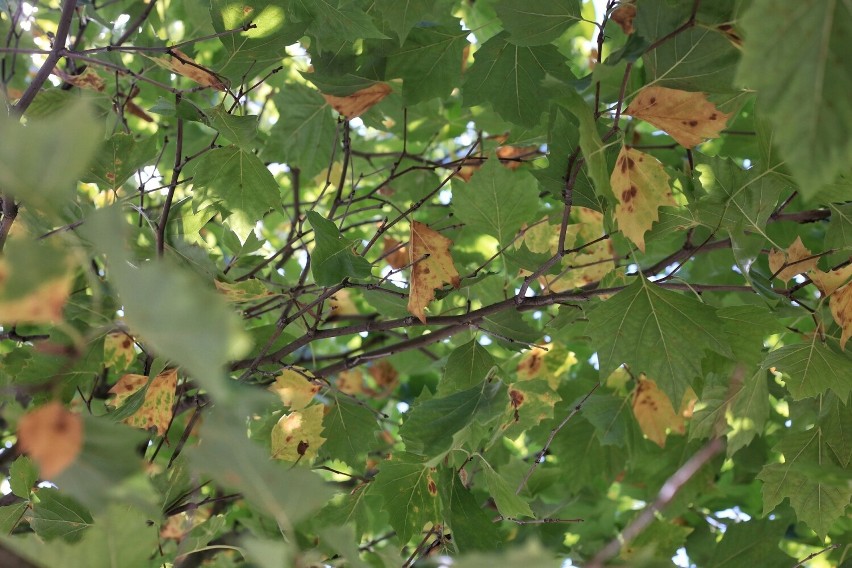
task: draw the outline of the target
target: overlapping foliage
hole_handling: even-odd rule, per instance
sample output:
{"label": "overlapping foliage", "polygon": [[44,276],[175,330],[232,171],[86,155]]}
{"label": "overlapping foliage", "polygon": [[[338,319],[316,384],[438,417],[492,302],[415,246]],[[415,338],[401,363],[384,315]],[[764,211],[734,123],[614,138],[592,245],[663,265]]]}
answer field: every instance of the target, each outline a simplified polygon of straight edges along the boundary
{"label": "overlapping foliage", "polygon": [[0,2],[0,80],[7,111],[0,114],[0,359],[4,492],[0,505],[2,559],[35,566],[413,566],[451,562],[453,566],[670,565],[674,555],[702,566],[835,565],[849,559],[852,359],[847,341],[852,333],[852,115],[846,100],[852,88],[852,7],[822,0],[648,0],[596,2],[573,0],[163,0],[62,2]]}

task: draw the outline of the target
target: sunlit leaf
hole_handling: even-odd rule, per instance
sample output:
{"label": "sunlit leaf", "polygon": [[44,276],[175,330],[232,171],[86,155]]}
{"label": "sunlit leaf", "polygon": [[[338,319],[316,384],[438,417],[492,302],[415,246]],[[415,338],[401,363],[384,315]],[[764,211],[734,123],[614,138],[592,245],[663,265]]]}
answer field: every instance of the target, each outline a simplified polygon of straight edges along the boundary
{"label": "sunlit leaf", "polygon": [[409,261],[412,265],[411,272],[408,310],[422,322],[426,322],[425,309],[435,296],[435,289],[442,288],[444,284],[449,284],[456,288],[460,285],[459,275],[454,265],[450,250],[452,241],[429,227],[416,221],[411,221],[409,248]]}

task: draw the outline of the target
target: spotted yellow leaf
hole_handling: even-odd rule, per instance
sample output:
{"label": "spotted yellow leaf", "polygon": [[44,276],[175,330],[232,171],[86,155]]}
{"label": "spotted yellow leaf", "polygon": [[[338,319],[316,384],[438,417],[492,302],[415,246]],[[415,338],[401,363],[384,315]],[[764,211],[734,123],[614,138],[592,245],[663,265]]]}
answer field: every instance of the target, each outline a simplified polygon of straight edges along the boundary
{"label": "spotted yellow leaf", "polygon": [[309,462],[315,458],[319,449],[326,440],[321,435],[323,431],[322,423],[324,411],[324,404],[315,404],[301,410],[291,412],[283,416],[273,428],[271,436],[271,452],[274,459],[292,462],[302,460]]}
{"label": "spotted yellow leaf", "polygon": [[841,348],[845,350],[845,346],[852,333],[852,282],[836,290],[830,297],[829,304],[832,315],[836,323],[841,327],[842,332],[840,343]]}
{"label": "spotted yellow leaf", "polygon": [[410,283],[410,291],[408,305],[408,311],[422,322],[426,324],[425,307],[435,298],[435,289],[442,288],[444,284],[450,284],[457,289],[460,284],[460,277],[454,265],[449,248],[452,244],[451,240],[423,224],[412,220],[411,225],[409,258],[412,265]]}
{"label": "spotted yellow leaf", "polygon": [[769,252],[768,260],[770,269],[776,277],[785,282],[797,275],[808,271],[816,267],[818,260],[803,244],[800,237],[797,237],[795,241],[784,251],[779,251],[775,249]]}
{"label": "spotted yellow leaf", "polygon": [[[163,435],[171,419],[173,410],[178,375],[176,369],[170,369],[154,377],[149,386],[142,404],[135,413],[123,421],[129,425],[142,429],[156,428],[158,435]],[[113,402],[116,407],[120,407],[128,397],[142,388],[148,383],[148,376],[133,374],[126,374],[108,391],[115,396]]]}
{"label": "spotted yellow leaf", "polygon": [[120,331],[107,333],[104,342],[104,365],[119,372],[123,371],[132,363],[136,356],[133,339],[125,333]]}
{"label": "spotted yellow leaf", "polygon": [[685,432],[684,412],[691,416],[694,394],[690,390],[685,397],[684,407],[680,412],[676,412],[668,395],[658,388],[654,381],[641,375],[634,393],[632,404],[634,415],[643,433],[652,441],[661,447],[665,446],[666,437],[668,432],[681,434]]}
{"label": "spotted yellow leaf", "polygon": [[277,377],[275,382],[268,389],[278,395],[285,406],[289,406],[293,410],[299,410],[306,407],[320,389],[320,386],[311,381],[315,378],[311,372],[300,367],[293,366],[293,367],[286,369]]}
{"label": "spotted yellow leaf", "polygon": [[839,288],[852,278],[852,263],[840,269],[824,272],[816,268],[812,269],[808,274],[811,280],[819,289],[824,296],[828,296],[832,294]]}

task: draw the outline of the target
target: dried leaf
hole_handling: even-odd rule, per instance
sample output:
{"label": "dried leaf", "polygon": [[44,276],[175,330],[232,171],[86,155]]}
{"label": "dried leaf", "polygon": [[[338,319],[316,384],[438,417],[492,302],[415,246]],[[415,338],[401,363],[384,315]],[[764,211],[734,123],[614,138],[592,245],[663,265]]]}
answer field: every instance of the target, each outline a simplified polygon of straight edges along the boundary
{"label": "dried leaf", "polygon": [[[159,436],[164,434],[172,416],[178,375],[176,369],[170,369],[156,376],[148,387],[143,403],[134,414],[124,420],[124,422],[134,427],[146,430],[155,427]],[[115,396],[113,402],[116,407],[120,407],[126,399],[143,387],[148,383],[148,377],[142,375],[128,374],[121,377],[109,392]]]}
{"label": "dried leaf", "polygon": [[388,84],[378,82],[345,97],[341,97],[323,94],[326,101],[339,113],[349,119],[358,117],[385,98],[392,90]]}
{"label": "dried leaf", "polygon": [[496,155],[500,160],[501,164],[510,169],[514,170],[521,166],[523,162],[518,159],[528,157],[536,154],[538,150],[538,146],[534,145],[528,146],[514,146],[508,145],[506,146],[501,146],[496,149]]}
{"label": "dried leaf", "polygon": [[633,25],[633,21],[637,13],[637,9],[635,5],[625,3],[616,8],[610,15],[610,19],[618,25],[623,30],[625,34],[632,34],[635,30]]}
{"label": "dried leaf", "polygon": [[641,90],[623,113],[646,121],[668,133],[680,144],[690,149],[708,138],[717,138],[731,116],[718,110],[713,104],[708,101],[704,93],[684,91],[655,86],[651,86]]}
{"label": "dried leaf", "polygon": [[[70,292],[72,281],[71,273],[65,273],[57,277],[39,284],[27,295],[6,300],[0,300],[0,324],[37,323],[50,323],[62,320],[63,309]],[[0,258],[0,296],[9,277],[9,269],[4,258]]]}
{"label": "dried leaf", "polygon": [[769,254],[768,259],[770,269],[775,276],[786,283],[795,276],[815,268],[818,262],[818,258],[813,255],[803,244],[800,237],[797,237],[795,241],[784,251],[780,251],[773,249]]}
{"label": "dried leaf", "polygon": [[271,436],[271,448],[272,458],[291,462],[295,462],[303,459],[309,462],[315,458],[319,449],[325,441],[321,436],[323,429],[322,422],[324,411],[324,405],[316,404],[299,411],[295,411],[283,416],[273,428]]}
{"label": "dried leaf", "polygon": [[682,434],[686,431],[683,415],[676,413],[668,396],[658,388],[655,382],[642,375],[635,390],[632,404],[635,417],[643,433],[652,441],[661,447],[665,447],[666,434],[670,430],[675,433]]}
{"label": "dried leaf", "polygon": [[364,379],[362,371],[358,369],[353,370],[343,371],[338,374],[335,384],[338,390],[346,394],[352,395],[356,395],[364,392]]}
{"label": "dried leaf", "polygon": [[133,339],[124,332],[119,331],[107,333],[104,342],[104,365],[119,372],[127,368],[134,360],[136,356]]}
{"label": "dried leaf", "polygon": [[454,265],[449,249],[452,241],[425,225],[416,221],[411,221],[410,250],[409,260],[412,265],[408,311],[419,319],[422,323],[426,324],[425,308],[435,298],[435,288],[442,288],[444,284],[451,284],[454,288],[458,288],[460,284],[460,277]]}
{"label": "dried leaf", "polygon": [[83,72],[78,75],[74,75],[67,73],[56,67],[52,72],[67,83],[83,89],[93,90],[99,92],[104,91],[105,87],[105,82],[92,67],[87,67]]}
{"label": "dried leaf", "polygon": [[213,73],[197,63],[190,57],[178,49],[170,49],[174,55],[153,59],[157,64],[189,79],[203,86],[212,88],[223,92],[227,92],[227,86]]}
{"label": "dried leaf", "polygon": [[475,164],[465,163],[459,170],[455,175],[464,181],[468,183],[475,173],[481,168],[481,164]]}
{"label": "dried leaf", "polygon": [[811,280],[819,289],[824,296],[829,296],[836,290],[845,284],[852,276],[852,263],[840,269],[824,272],[816,268],[812,269],[808,274]]}
{"label": "dried leaf", "polygon": [[53,401],[26,413],[20,420],[18,424],[17,438],[22,452],[28,454],[38,465],[41,478],[51,479],[58,475],[74,462],[83,445],[83,422],[80,416],[67,410],[63,404],[57,401]]}
{"label": "dried leaf", "polygon": [[293,367],[286,369],[277,377],[275,382],[268,389],[279,396],[285,406],[289,406],[292,410],[299,410],[306,407],[320,389],[319,385],[312,382],[315,377],[311,372],[300,367],[293,366]]}
{"label": "dried leaf", "polygon": [[389,361],[383,359],[371,365],[368,371],[370,375],[375,381],[378,391],[369,393],[374,397],[379,398],[389,395],[397,386],[399,373]]}
{"label": "dried leaf", "polygon": [[669,177],[661,163],[651,155],[624,146],[618,156],[611,178],[612,189],[618,201],[615,214],[620,231],[637,245],[641,251],[645,251],[644,235],[659,218],[658,210],[661,205],[676,205],[669,186]]}
{"label": "dried leaf", "polygon": [[832,315],[836,323],[841,327],[842,333],[840,343],[841,348],[845,350],[845,345],[852,334],[852,284],[847,284],[834,292],[830,297],[829,304]]}
{"label": "dried leaf", "polygon": [[408,249],[395,239],[389,237],[385,237],[383,243],[383,251],[382,255],[387,263],[394,269],[398,270],[401,269],[408,264]]}
{"label": "dried leaf", "polygon": [[214,284],[217,290],[225,295],[226,299],[231,302],[244,302],[258,300],[267,298],[273,295],[267,288],[265,284],[259,280],[255,279],[248,279],[243,281],[235,283],[230,283],[214,280]]}

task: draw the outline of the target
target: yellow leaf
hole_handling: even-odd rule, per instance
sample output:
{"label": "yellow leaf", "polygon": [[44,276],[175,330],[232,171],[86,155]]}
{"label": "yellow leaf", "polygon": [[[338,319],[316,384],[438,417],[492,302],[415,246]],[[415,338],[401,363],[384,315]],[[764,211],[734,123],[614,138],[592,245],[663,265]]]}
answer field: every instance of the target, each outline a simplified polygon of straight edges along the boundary
{"label": "yellow leaf", "polygon": [[808,274],[811,280],[819,289],[824,296],[829,296],[836,290],[849,280],[852,276],[852,263],[842,268],[828,272],[824,272],[816,268],[812,269]]}
{"label": "yellow leaf", "polygon": [[309,462],[315,458],[319,449],[325,441],[321,436],[323,429],[322,422],[324,410],[324,405],[316,404],[299,411],[295,411],[283,416],[273,428],[271,436],[271,452],[273,458],[291,462],[295,462],[303,459]]}
{"label": "yellow leaf", "polygon": [[691,148],[697,145],[707,138],[717,138],[731,116],[718,110],[715,105],[708,101],[704,93],[678,90],[655,86],[650,86],[641,90],[623,113],[646,121],[666,132],[684,147]]}
{"label": "yellow leaf", "polygon": [[124,332],[119,331],[117,332],[111,332],[106,335],[104,342],[104,365],[120,372],[127,368],[133,361],[136,356],[133,339]]}
{"label": "yellow leaf", "polygon": [[73,278],[69,272],[61,274],[54,278],[40,283],[24,296],[7,299],[2,299],[6,283],[10,276],[10,271],[5,259],[0,258],[0,324],[37,323],[52,323],[62,319],[63,309],[70,292]]}
{"label": "yellow leaf", "polygon": [[205,87],[209,87],[223,92],[227,91],[226,85],[213,73],[197,63],[190,57],[178,49],[170,49],[174,55],[153,59],[157,64],[175,73],[183,76]]}
{"label": "yellow leaf", "polygon": [[666,435],[668,430],[682,435],[685,431],[684,417],[680,414],[676,413],[668,396],[658,388],[655,382],[641,375],[633,396],[633,412],[642,431],[649,439],[661,447],[665,446]]}
{"label": "yellow leaf", "polygon": [[852,284],[847,284],[837,290],[830,297],[829,304],[832,315],[836,323],[841,327],[842,333],[840,343],[841,348],[845,350],[845,345],[852,333]]}
{"label": "yellow leaf", "polygon": [[349,119],[358,117],[386,97],[392,90],[390,86],[385,83],[375,83],[350,95],[341,97],[323,94],[326,101],[339,113]]}
{"label": "yellow leaf", "polygon": [[349,290],[345,289],[341,289],[329,298],[329,304],[331,309],[330,318],[355,315],[359,313],[350,295]]}
{"label": "yellow leaf", "polygon": [[[143,403],[134,414],[123,421],[134,427],[146,430],[155,427],[159,436],[164,434],[172,416],[178,375],[176,369],[170,369],[156,376],[148,387]],[[109,392],[115,395],[113,402],[116,407],[120,407],[128,397],[142,388],[148,383],[148,377],[142,375],[128,374],[121,377]]]}
{"label": "yellow leaf", "polygon": [[277,377],[275,382],[268,389],[279,396],[285,406],[289,406],[292,410],[300,410],[308,405],[316,393],[320,391],[320,386],[312,382],[315,377],[311,372],[300,367],[293,366],[291,368],[283,370],[282,374]]}
{"label": "yellow leaf", "polygon": [[620,231],[637,245],[641,251],[645,251],[644,235],[659,218],[658,207],[666,205],[676,205],[668,183],[669,177],[661,163],[651,155],[624,146],[618,156],[611,178],[612,189],[618,201],[615,214]]}
{"label": "yellow leaf", "polygon": [[442,288],[445,283],[450,284],[456,289],[460,286],[460,279],[449,250],[452,241],[425,225],[413,220],[411,224],[409,261],[412,265],[410,283],[410,291],[408,305],[408,311],[419,319],[422,323],[426,324],[425,308],[434,298],[436,288]]}
{"label": "yellow leaf", "polygon": [[818,260],[803,244],[800,237],[797,237],[795,241],[790,245],[786,251],[780,251],[773,249],[768,256],[769,267],[773,274],[782,281],[786,282],[795,276],[815,268],[817,264]]}
{"label": "yellow leaf", "polygon": [[355,370],[343,371],[338,374],[335,384],[338,390],[346,394],[352,395],[361,394],[364,390],[364,378],[361,370]]}
{"label": "yellow leaf", "polygon": [[38,464],[40,477],[44,479],[52,479],[74,462],[83,445],[84,427],[80,416],[69,411],[59,401],[53,401],[28,412],[18,422],[17,438],[21,451],[29,456]]}
{"label": "yellow leaf", "polygon": [[56,67],[52,72],[64,81],[80,88],[102,92],[105,88],[105,82],[93,68],[87,67],[83,72],[78,75],[74,75],[67,73]]}
{"label": "yellow leaf", "polygon": [[529,380],[537,378],[544,378],[553,391],[557,389],[565,375],[577,361],[575,353],[566,349],[563,345],[551,343],[541,347],[535,346],[524,353],[517,366],[517,373],[519,380]]}

